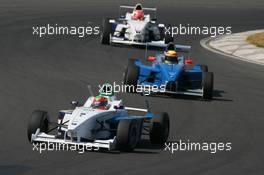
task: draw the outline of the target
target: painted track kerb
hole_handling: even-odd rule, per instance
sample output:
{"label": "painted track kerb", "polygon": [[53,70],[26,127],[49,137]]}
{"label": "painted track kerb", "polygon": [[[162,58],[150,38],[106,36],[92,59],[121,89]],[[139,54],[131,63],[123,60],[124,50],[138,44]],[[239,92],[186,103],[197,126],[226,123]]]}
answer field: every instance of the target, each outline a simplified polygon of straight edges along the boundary
{"label": "painted track kerb", "polygon": [[262,30],[256,30],[238,33],[227,35],[220,36],[213,38],[209,37],[201,40],[200,43],[203,47],[213,52],[236,59],[238,59],[244,61],[261,65],[264,65],[264,48],[257,47],[247,42],[246,39],[249,35],[251,35],[255,33],[264,32],[263,28]]}

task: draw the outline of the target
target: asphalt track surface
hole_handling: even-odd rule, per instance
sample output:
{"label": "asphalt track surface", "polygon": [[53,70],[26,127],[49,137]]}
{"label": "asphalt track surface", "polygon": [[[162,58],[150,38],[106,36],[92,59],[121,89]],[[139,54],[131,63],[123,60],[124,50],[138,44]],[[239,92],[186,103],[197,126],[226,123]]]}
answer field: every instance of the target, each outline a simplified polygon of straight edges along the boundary
{"label": "asphalt track surface", "polygon": [[[122,81],[122,73],[129,57],[144,57],[144,50],[133,48],[105,46],[100,45],[98,36],[79,38],[75,36],[50,37],[40,38],[32,35],[32,26],[56,23],[63,25],[87,25],[88,21],[96,25],[101,25],[102,17],[116,17],[119,4],[135,4],[132,2],[124,1],[52,0],[43,1],[39,0],[1,0],[0,5],[0,112],[0,174],[116,174],[184,174],[188,175],[241,174],[264,174],[263,161],[264,115],[264,67],[233,59],[213,53],[202,48],[199,44],[200,39],[207,36],[179,36],[176,41],[183,44],[189,44],[193,46],[192,56],[196,63],[203,63],[208,65],[210,70],[215,74],[215,95],[213,101],[202,101],[197,99],[179,98],[149,97],[152,109],[160,111],[167,111],[171,118],[171,129],[169,141],[189,140],[193,142],[232,142],[232,150],[228,152],[218,152],[214,154],[198,151],[169,153],[160,148],[151,145],[146,141],[132,153],[118,153],[87,152],[83,154],[69,151],[62,152],[45,152],[41,154],[33,150],[26,137],[26,130],[28,117],[33,109],[44,109],[50,112],[51,118],[55,120],[57,109],[67,109],[71,100],[76,99],[82,102],[89,95],[86,87],[88,83],[95,86],[104,82]],[[200,1],[170,1],[152,1],[144,2],[145,6],[158,6],[158,20],[175,25],[182,23],[202,26],[225,25],[231,25],[233,32],[255,29],[264,27],[264,1],[227,0],[217,1],[204,0]],[[144,103],[141,95],[119,94],[119,97],[124,99],[129,106],[142,107]]]}

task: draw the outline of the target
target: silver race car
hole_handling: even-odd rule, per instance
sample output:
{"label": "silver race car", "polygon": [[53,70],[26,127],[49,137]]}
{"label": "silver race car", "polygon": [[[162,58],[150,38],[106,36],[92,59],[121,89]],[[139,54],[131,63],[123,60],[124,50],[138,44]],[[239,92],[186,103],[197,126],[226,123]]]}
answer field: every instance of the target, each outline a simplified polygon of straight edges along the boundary
{"label": "silver race car", "polygon": [[[120,6],[120,12],[118,20],[107,18],[103,19],[103,26],[101,34],[101,44],[120,44],[135,45],[139,45],[158,46],[163,45],[173,41],[173,37],[165,32],[165,24],[156,24],[156,8],[143,8],[141,4],[136,4],[136,7],[130,6]],[[123,16],[122,11],[125,10],[125,14]],[[144,14],[148,12],[150,14]]]}
{"label": "silver race car", "polygon": [[[102,149],[103,148],[111,150],[129,151],[133,151],[140,139],[142,135],[149,135],[150,142],[154,144],[164,144],[168,138],[169,132],[169,117],[167,113],[151,113],[148,109],[144,109],[128,107],[124,107],[122,100],[117,100],[116,96],[102,93],[95,97],[93,96],[89,97],[85,104],[79,106],[77,102],[73,102],[73,109],[69,110],[60,110],[58,116],[58,122],[51,123],[47,112],[40,110],[33,111],[28,124],[28,138],[30,142],[35,143],[43,142],[47,143],[76,145],[87,146],[98,149]],[[139,113],[145,113],[141,115],[131,114],[131,111]]]}

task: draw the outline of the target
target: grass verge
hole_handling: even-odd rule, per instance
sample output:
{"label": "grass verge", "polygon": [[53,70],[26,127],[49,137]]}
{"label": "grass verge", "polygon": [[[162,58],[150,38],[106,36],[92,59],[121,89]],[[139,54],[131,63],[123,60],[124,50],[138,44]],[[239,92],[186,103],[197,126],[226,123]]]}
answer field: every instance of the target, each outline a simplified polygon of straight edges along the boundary
{"label": "grass verge", "polygon": [[259,33],[253,34],[247,37],[247,42],[248,42],[255,45],[259,47],[264,47],[264,32]]}

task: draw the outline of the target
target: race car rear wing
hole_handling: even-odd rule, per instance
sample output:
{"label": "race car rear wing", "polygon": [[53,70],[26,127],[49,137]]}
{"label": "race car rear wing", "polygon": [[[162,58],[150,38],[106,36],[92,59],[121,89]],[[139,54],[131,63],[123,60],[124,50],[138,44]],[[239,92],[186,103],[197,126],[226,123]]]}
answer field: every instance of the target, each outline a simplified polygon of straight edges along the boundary
{"label": "race car rear wing", "polygon": [[[175,50],[178,52],[190,53],[191,49],[191,46],[189,45],[183,45],[175,44],[174,47],[175,45]],[[153,47],[162,48],[160,49],[165,50],[167,48],[168,44],[166,44],[158,42],[153,42],[151,43],[147,43],[146,48],[147,50],[147,47]]]}
{"label": "race car rear wing", "polygon": [[[143,7],[142,9],[148,11],[157,11],[157,8],[147,8]],[[127,6],[123,5],[121,6],[120,7],[120,8],[133,9],[136,7],[132,6]]]}
{"label": "race car rear wing", "polygon": [[191,50],[191,46],[187,45],[177,45],[176,43],[175,48],[176,46],[176,51],[181,52],[188,52],[188,54]]}
{"label": "race car rear wing", "polygon": [[[147,61],[148,53],[148,49],[149,51],[148,47],[154,47],[158,49],[159,50],[165,51],[167,49],[168,45],[169,44],[165,44],[160,42],[150,42],[145,45],[146,47],[145,54],[145,58]],[[191,50],[191,46],[189,45],[181,45],[170,43],[168,43],[173,45],[176,52],[188,54],[187,55],[188,60],[190,57]]]}

